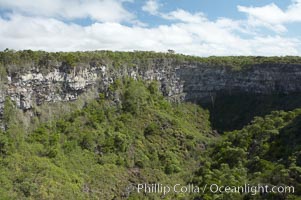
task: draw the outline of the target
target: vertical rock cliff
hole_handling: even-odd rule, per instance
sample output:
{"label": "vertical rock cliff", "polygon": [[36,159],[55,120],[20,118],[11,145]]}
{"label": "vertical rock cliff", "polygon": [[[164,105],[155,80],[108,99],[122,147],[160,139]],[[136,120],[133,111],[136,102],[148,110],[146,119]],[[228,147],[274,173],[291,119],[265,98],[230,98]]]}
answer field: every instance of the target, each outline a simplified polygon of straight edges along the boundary
{"label": "vertical rock cliff", "polygon": [[14,102],[18,108],[27,111],[46,102],[61,102],[74,101],[82,94],[92,89],[102,92],[106,92],[109,86],[114,80],[127,76],[136,79],[142,79],[148,81],[157,80],[160,84],[161,90],[166,97],[172,101],[185,101],[199,102],[214,101],[217,94],[225,94],[230,95],[240,93],[261,95],[270,94],[280,94],[301,93],[301,64],[294,64],[268,63],[251,65],[240,70],[236,70],[228,66],[218,65],[214,65],[198,62],[180,62],[170,59],[166,60],[162,59],[153,59],[146,65],[137,65],[133,67],[128,66],[110,67],[105,65],[100,62],[90,62],[78,64],[71,66],[63,62],[54,62],[45,70],[46,67],[42,65],[37,66],[32,65],[25,70],[18,72],[11,73],[8,71],[6,80],[1,84],[0,99],[0,116],[2,116],[4,107],[5,98],[8,97]]}

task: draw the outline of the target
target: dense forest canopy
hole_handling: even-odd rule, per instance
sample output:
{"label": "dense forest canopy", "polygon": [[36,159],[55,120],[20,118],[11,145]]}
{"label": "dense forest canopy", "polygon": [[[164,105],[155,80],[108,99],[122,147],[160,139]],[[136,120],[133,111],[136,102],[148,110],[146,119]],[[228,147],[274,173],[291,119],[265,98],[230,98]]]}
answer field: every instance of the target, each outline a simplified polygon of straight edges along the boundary
{"label": "dense forest canopy", "polygon": [[[158,90],[156,83],[145,84],[128,79],[123,81],[119,81],[113,90],[121,95],[123,100],[117,106],[109,99],[105,99],[103,95],[87,104],[84,109],[73,112],[60,119],[41,124],[33,131],[29,133],[24,130],[12,105],[8,100],[5,111],[7,130],[1,133],[0,149],[1,155],[0,165],[1,176],[0,181],[4,186],[0,191],[0,199],[17,199],[21,198],[36,199],[112,199],[116,197],[127,196],[125,189],[128,184],[143,181],[159,181],[163,183],[184,183],[191,178],[191,172],[197,169],[199,159],[206,145],[215,140],[212,134],[210,126],[208,112],[197,106],[189,103],[174,105],[165,100]],[[132,198],[140,198],[137,194],[133,194]]]}

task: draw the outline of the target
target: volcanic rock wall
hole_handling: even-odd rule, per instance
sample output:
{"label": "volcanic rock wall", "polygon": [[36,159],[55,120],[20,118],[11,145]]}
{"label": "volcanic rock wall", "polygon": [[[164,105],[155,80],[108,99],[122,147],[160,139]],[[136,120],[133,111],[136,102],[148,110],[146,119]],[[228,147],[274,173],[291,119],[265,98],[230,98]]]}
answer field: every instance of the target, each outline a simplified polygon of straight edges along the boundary
{"label": "volcanic rock wall", "polygon": [[301,65],[297,64],[265,64],[255,65],[239,70],[235,70],[230,67],[224,66],[212,66],[204,63],[168,62],[161,60],[154,60],[150,66],[120,67],[118,69],[101,65],[87,63],[79,64],[74,67],[67,66],[63,63],[57,62],[52,65],[50,69],[46,72],[42,70],[43,66],[38,67],[34,66],[29,70],[23,72],[8,74],[7,79],[4,83],[1,83],[0,98],[0,119],[3,113],[5,98],[8,97],[15,103],[17,107],[25,111],[29,110],[46,102],[73,101],[77,99],[80,95],[92,88],[96,89],[101,92],[105,92],[110,84],[116,79],[126,76],[136,79],[151,80],[157,80],[161,85],[161,90],[164,95],[172,101],[185,101],[199,102],[213,100],[217,94],[249,93],[259,95],[279,93],[288,94],[301,92]]}

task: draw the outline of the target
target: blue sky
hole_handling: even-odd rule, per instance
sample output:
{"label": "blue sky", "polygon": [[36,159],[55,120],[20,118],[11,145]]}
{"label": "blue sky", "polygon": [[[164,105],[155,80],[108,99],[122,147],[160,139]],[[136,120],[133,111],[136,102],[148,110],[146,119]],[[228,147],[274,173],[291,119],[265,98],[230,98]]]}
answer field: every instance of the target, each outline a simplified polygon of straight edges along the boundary
{"label": "blue sky", "polygon": [[[165,0],[156,2],[160,2],[160,11],[165,13],[173,11],[173,10],[182,9],[192,13],[198,12],[202,12],[211,20],[215,20],[221,17],[225,17],[235,19],[239,19],[246,18],[246,15],[242,13],[237,11],[237,5],[250,6],[263,6],[268,4],[273,3],[284,9],[290,4],[289,0],[274,1],[272,0]],[[148,23],[152,25],[154,24],[158,25],[158,18],[155,18],[151,15],[149,15],[141,10],[141,8],[145,3],[145,1],[136,1],[136,3],[126,3],[125,6],[127,8],[131,11],[137,13],[138,17],[144,20]]]}
{"label": "blue sky", "polygon": [[53,51],[109,50],[127,51],[140,50],[165,52],[170,48],[179,53],[201,56],[222,55],[263,55],[268,56],[301,55],[301,0],[171,0],[0,0],[0,51],[6,48],[17,49],[27,49]]}

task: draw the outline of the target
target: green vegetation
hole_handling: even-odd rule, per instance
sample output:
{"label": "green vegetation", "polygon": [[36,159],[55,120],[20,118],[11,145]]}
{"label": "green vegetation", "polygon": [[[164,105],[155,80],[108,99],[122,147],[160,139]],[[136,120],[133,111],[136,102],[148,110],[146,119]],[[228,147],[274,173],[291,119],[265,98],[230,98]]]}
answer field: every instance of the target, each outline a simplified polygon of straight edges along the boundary
{"label": "green vegetation", "polygon": [[18,111],[10,100],[6,99],[3,119],[7,125],[5,132],[0,132],[0,180],[2,187],[0,191],[0,199],[135,199],[161,199],[160,195],[155,193],[146,194],[134,192],[129,193],[126,187],[132,184],[143,183],[159,183],[169,185],[181,184],[182,185],[193,184],[201,187],[212,184],[233,186],[266,184],[272,186],[294,186],[295,194],[278,194],[274,193],[260,194],[218,193],[214,194],[209,192],[193,194],[170,193],[164,198],[169,199],[202,199],[206,200],[219,199],[272,199],[297,199],[301,192],[301,139],[300,135],[301,125],[301,109],[287,112],[283,111],[274,111],[264,117],[255,117],[252,123],[239,130],[224,133],[220,138],[212,132],[209,120],[209,112],[191,103],[172,104],[164,99],[160,93],[156,82],[146,83],[125,78],[117,81],[109,88],[113,97],[107,98],[102,94],[83,108],[72,112],[60,118],[37,125],[32,131],[26,131],[23,127],[23,122],[18,119]]}
{"label": "green vegetation", "polygon": [[[152,66],[159,61],[168,64],[177,64],[185,62],[188,63],[197,63],[195,62],[207,63],[213,66],[227,66],[235,70],[238,70],[246,68],[251,65],[267,63],[296,63],[301,64],[301,57],[293,56],[276,57],[242,56],[236,56],[218,57],[214,56],[208,57],[200,57],[169,53],[158,53],[150,51],[119,52],[105,51],[72,52],[50,52],[26,50],[20,51],[16,51],[7,49],[4,51],[0,52],[0,75],[2,74],[1,65],[5,67],[8,72],[13,73],[19,70],[26,70],[33,66],[42,66],[42,70],[46,70],[56,62],[60,62],[64,65],[71,66],[80,65],[86,63],[93,65],[99,64],[103,64],[107,66],[117,68],[122,66],[125,67],[143,67],[147,68]],[[22,69],[18,69],[18,66],[22,66]]]}
{"label": "green vegetation", "polygon": [[[0,191],[0,199],[113,199],[117,197],[128,196],[126,188],[130,183],[149,182],[157,182],[169,184],[186,183],[191,177],[191,172],[197,169],[199,161],[204,151],[204,146],[215,140],[211,133],[208,112],[195,105],[189,103],[173,105],[166,101],[158,91],[156,83],[146,84],[142,82],[127,79],[118,81],[112,86],[112,90],[121,100],[117,102],[106,98],[100,93],[99,98],[88,104],[82,109],[71,113],[57,120],[39,125],[33,132],[29,133],[23,130],[9,113],[14,113],[13,106],[8,99],[6,104],[5,119],[8,123],[7,131],[1,132],[0,141],[0,170],[1,174],[0,181],[3,186]],[[132,193],[129,198],[136,199],[142,199],[142,194]],[[157,198],[155,194],[149,196],[149,199]],[[174,194],[168,197],[175,198]]]}
{"label": "green vegetation", "polygon": [[203,199],[289,199],[300,199],[301,191],[301,168],[300,164],[301,158],[300,130],[301,126],[301,109],[297,109],[289,112],[279,111],[275,111],[263,118],[259,117],[255,118],[250,125],[246,126],[241,130],[226,133],[220,141],[208,152],[208,156],[201,162],[202,166],[197,172],[193,181],[197,184],[201,185],[214,183],[222,185],[227,185],[231,186],[242,185],[245,183],[252,185],[264,184],[274,186],[294,186],[295,194],[283,193],[277,194],[277,193],[255,194],[257,195],[246,194],[242,195],[238,194],[218,194],[213,198],[212,194],[208,193],[202,196]]}

